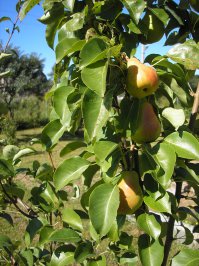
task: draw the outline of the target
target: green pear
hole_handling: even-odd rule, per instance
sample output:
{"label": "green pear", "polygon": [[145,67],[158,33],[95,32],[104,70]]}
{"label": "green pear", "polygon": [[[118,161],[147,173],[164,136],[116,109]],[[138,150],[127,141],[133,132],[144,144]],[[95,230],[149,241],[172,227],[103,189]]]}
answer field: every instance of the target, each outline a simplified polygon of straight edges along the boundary
{"label": "green pear", "polygon": [[134,124],[135,128],[132,128],[132,136],[131,134],[132,140],[133,140],[137,143],[141,144],[142,143],[151,142],[155,140],[160,136],[161,130],[161,125],[159,120],[155,112],[153,107],[150,103],[146,101],[142,101],[139,105],[139,108],[137,116],[137,120],[135,126]]}
{"label": "green pear", "polygon": [[159,83],[159,79],[155,69],[149,65],[146,65],[142,63],[136,58],[135,57],[127,60],[127,89],[128,93],[134,97],[139,99],[143,98],[152,94],[157,90]]}
{"label": "green pear", "polygon": [[123,171],[121,175],[121,179],[118,185],[120,193],[120,203],[118,211],[118,214],[131,214],[135,212],[142,204],[143,200],[143,196],[141,188],[139,184],[139,178],[137,172],[133,171]]}

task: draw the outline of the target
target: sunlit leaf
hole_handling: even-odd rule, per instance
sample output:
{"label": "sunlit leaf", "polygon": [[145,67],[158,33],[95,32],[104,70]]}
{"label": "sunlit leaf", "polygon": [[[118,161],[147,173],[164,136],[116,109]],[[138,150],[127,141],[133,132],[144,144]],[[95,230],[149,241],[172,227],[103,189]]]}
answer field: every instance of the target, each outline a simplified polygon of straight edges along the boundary
{"label": "sunlit leaf", "polygon": [[122,0],[122,2],[126,8],[128,10],[131,17],[136,23],[137,24],[140,18],[140,17],[146,6],[146,5],[145,1],[139,0],[138,1],[134,0]]}
{"label": "sunlit leaf", "polygon": [[71,226],[72,228],[82,231],[83,229],[83,227],[82,222],[80,217],[73,209],[69,208],[68,209],[67,207],[63,209],[62,214],[62,218],[63,222],[65,222]]}
{"label": "sunlit leaf", "polygon": [[183,110],[184,109],[177,109],[170,107],[166,108],[165,108],[162,113],[162,116],[168,120],[175,128],[176,130],[181,126],[184,124],[185,120],[185,114]]}
{"label": "sunlit leaf", "polygon": [[178,156],[183,158],[190,159],[194,159],[198,160],[199,158],[199,143],[197,139],[190,133],[185,131],[181,131],[183,132],[175,132],[169,135],[164,139],[165,143],[167,143],[171,145],[174,149]]}
{"label": "sunlit leaf", "polygon": [[191,249],[185,248],[179,252],[172,260],[171,266],[195,266],[199,264],[199,250],[194,250],[190,248]]}
{"label": "sunlit leaf", "polygon": [[63,188],[66,185],[75,180],[79,178],[83,172],[87,169],[90,163],[86,160],[80,157],[74,157],[66,160],[62,163],[59,166],[56,170],[54,176],[54,181],[56,189],[59,190]]}
{"label": "sunlit leaf", "polygon": [[160,223],[156,220],[155,216],[152,214],[142,213],[144,214],[139,215],[137,219],[138,226],[146,233],[150,236],[157,240],[159,238],[161,231],[161,227]]}
{"label": "sunlit leaf", "polygon": [[168,57],[177,62],[184,65],[187,69],[194,70],[198,69],[199,67],[198,55],[199,53],[199,44],[193,41],[193,40],[189,40],[181,44],[177,44],[172,48],[171,48],[167,54]]}
{"label": "sunlit leaf", "polygon": [[119,190],[117,186],[114,186],[110,184],[100,184],[102,185],[97,186],[92,192],[90,196],[89,203],[89,215],[92,223],[95,229],[100,235],[101,237],[107,234],[116,218],[117,212],[117,210],[119,206]]}
{"label": "sunlit leaf", "polygon": [[20,20],[23,20],[24,18],[31,9],[41,1],[39,0],[29,0],[25,1],[20,11],[19,16]]}

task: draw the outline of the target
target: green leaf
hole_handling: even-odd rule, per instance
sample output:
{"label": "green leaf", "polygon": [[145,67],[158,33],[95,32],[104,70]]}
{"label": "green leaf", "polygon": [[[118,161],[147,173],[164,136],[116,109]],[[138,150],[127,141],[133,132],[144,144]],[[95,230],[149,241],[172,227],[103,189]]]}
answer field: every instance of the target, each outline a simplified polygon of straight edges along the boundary
{"label": "green leaf", "polygon": [[83,231],[83,227],[81,219],[79,215],[72,209],[68,208],[64,208],[64,210],[62,212],[62,221],[68,224],[74,229],[76,229],[80,231]]}
{"label": "green leaf", "polygon": [[34,149],[30,148],[25,148],[21,150],[17,153],[16,154],[13,158],[13,161],[15,161],[25,156],[25,157],[36,153],[36,151]]}
{"label": "green leaf", "polygon": [[167,136],[164,140],[164,141],[166,144],[170,144],[174,149],[178,156],[187,159],[193,159],[198,160],[199,158],[199,143],[198,141],[192,134],[185,131],[181,131],[183,132],[175,132]]}
{"label": "green leaf", "polygon": [[12,246],[12,243],[9,237],[4,235],[0,234],[0,248],[7,247],[8,248]]}
{"label": "green leaf", "polygon": [[87,242],[83,242],[78,245],[75,251],[75,256],[74,254],[75,260],[79,263],[83,263],[85,259],[90,257],[93,256],[93,250],[92,243],[88,241]]}
{"label": "green leaf", "polygon": [[161,8],[149,8],[149,10],[161,20],[164,24],[166,26],[168,22],[169,18],[169,16],[165,10]]}
{"label": "green leaf", "polygon": [[75,231],[69,228],[63,228],[61,229],[56,230],[50,235],[49,240],[50,241],[63,242],[67,242],[74,243],[79,242],[81,239],[78,233]]}
{"label": "green leaf", "polygon": [[49,266],[62,266],[71,265],[74,261],[74,253],[72,252],[61,252],[57,253],[55,251],[52,255],[51,260]]}
{"label": "green leaf", "polygon": [[30,245],[30,244],[37,233],[43,226],[43,224],[39,219],[35,218],[31,220],[30,220],[28,225],[26,229],[25,236],[25,241],[26,245]]}
{"label": "green leaf", "polygon": [[5,58],[11,57],[12,55],[13,54],[1,53],[0,54],[0,61],[4,59]]}
{"label": "green leaf", "polygon": [[123,0],[121,1],[129,12],[130,15],[134,22],[137,24],[140,18],[140,17],[146,6],[146,5],[145,1],[139,0],[138,1],[134,0]]}
{"label": "green leaf", "polygon": [[19,254],[20,257],[24,264],[28,266],[33,266],[34,264],[33,265],[34,261],[33,254],[31,250],[22,250]]}
{"label": "green leaf", "polygon": [[54,99],[53,97],[54,103],[54,108],[59,117],[60,117],[62,124],[65,124],[67,128],[68,125],[69,127],[71,117],[71,113],[68,106],[67,101],[67,99],[71,93],[72,94],[75,90],[75,88],[74,87],[66,86],[62,86],[55,90],[54,95]]}
{"label": "green leaf", "polygon": [[149,151],[151,155],[156,162],[160,167],[160,168],[153,171],[155,174],[156,179],[163,187],[167,188],[170,183],[170,180],[173,174],[176,161],[176,156],[175,151],[172,146],[168,145],[167,144],[163,142],[164,143],[157,144]]}
{"label": "green leaf", "polygon": [[29,0],[25,1],[20,11],[19,16],[20,20],[23,20],[27,14],[34,6],[38,4],[41,0]]}
{"label": "green leaf", "polygon": [[106,79],[108,67],[108,62],[106,61],[99,61],[95,63],[88,66],[84,68],[83,69],[81,73],[82,80],[87,87],[93,91],[98,95],[102,97],[104,96],[106,89]]}
{"label": "green leaf", "polygon": [[52,180],[53,170],[52,166],[48,164],[45,163],[40,166],[39,167],[37,170],[35,177],[40,180],[43,181],[47,181]]}
{"label": "green leaf", "polygon": [[141,230],[142,230],[150,236],[154,238],[156,240],[158,239],[161,233],[161,227],[160,223],[156,220],[155,215],[151,214],[144,213],[140,215],[139,215],[137,219],[138,226],[139,226]]}
{"label": "green leaf", "polygon": [[179,252],[172,260],[171,266],[194,266],[199,265],[199,251],[191,249],[185,248]]}
{"label": "green leaf", "polygon": [[12,176],[14,175],[14,169],[11,163],[10,164],[7,160],[3,159],[0,159],[0,178],[1,176],[5,177]]}
{"label": "green leaf", "polygon": [[40,246],[42,246],[46,243],[50,241],[50,236],[53,234],[54,230],[51,226],[45,226],[41,229],[39,237],[39,242]]}
{"label": "green leaf", "polygon": [[155,200],[153,197],[149,196],[144,196],[144,201],[146,205],[154,211],[161,212],[161,213],[164,212],[171,213],[171,201],[168,193],[165,193],[165,195],[159,199]]}
{"label": "green leaf", "polygon": [[121,265],[136,266],[138,265],[138,257],[135,253],[131,252],[127,252],[123,253],[119,260],[120,264]]}
{"label": "green leaf", "polygon": [[76,0],[63,0],[62,2],[64,6],[72,12],[74,7],[75,1]]}
{"label": "green leaf", "polygon": [[11,21],[11,18],[6,16],[2,16],[4,17],[0,17],[0,23],[4,21],[8,21],[7,20]]}
{"label": "green leaf", "polygon": [[100,38],[95,38],[97,37],[93,38],[92,38],[85,44],[80,53],[80,59],[81,57],[80,64],[80,68],[83,68],[87,66],[103,59],[107,57],[107,44]]}
{"label": "green leaf", "polygon": [[106,141],[102,140],[103,141],[99,141],[94,144],[94,152],[98,160],[99,159],[102,163],[106,158],[106,157],[114,151],[118,146],[118,144],[110,141]]}
{"label": "green leaf", "polygon": [[18,147],[14,145],[8,145],[4,147],[3,150],[3,155],[5,159],[10,160],[8,159],[13,159],[13,158],[19,151],[19,147]]}
{"label": "green leaf", "polygon": [[117,210],[119,206],[119,190],[117,186],[114,186],[110,184],[102,184],[98,186],[92,191],[92,192],[90,196],[89,203],[89,215],[92,223],[97,233],[99,233],[101,237],[107,234],[111,228],[112,225],[116,218],[117,214]]}
{"label": "green leaf", "polygon": [[9,76],[11,72],[11,70],[10,70],[0,73],[0,78],[3,78]]}
{"label": "green leaf", "polygon": [[193,41],[193,40],[189,40],[181,44],[177,44],[172,48],[171,48],[167,54],[168,57],[174,61],[184,65],[185,67],[186,68],[190,70],[195,70],[199,68],[199,63],[197,59],[198,58],[199,50],[199,44]]}
{"label": "green leaf", "polygon": [[184,124],[185,120],[185,114],[183,109],[177,109],[170,107],[166,108],[165,108],[162,113],[162,116],[168,120],[177,131],[178,129],[178,128]]}
{"label": "green leaf", "polygon": [[151,240],[149,236],[145,234],[144,234],[140,236],[138,240],[139,253],[142,266],[161,266],[162,260],[163,262],[164,251],[164,247],[160,243],[158,240]]}
{"label": "green leaf", "polygon": [[71,38],[65,37],[65,38],[58,42],[58,43],[55,50],[56,56],[56,63],[58,64],[65,56],[70,55],[77,51],[80,51],[84,45],[85,44],[85,40],[80,40],[77,38]]}
{"label": "green leaf", "polygon": [[64,6],[60,3],[56,3],[58,4],[54,6],[52,10],[48,11],[50,12],[50,17],[53,17],[53,19],[51,23],[47,25],[46,30],[46,40],[50,48],[54,49],[54,42],[57,30],[59,29],[61,22],[64,16]]}
{"label": "green leaf", "polygon": [[41,140],[42,142],[45,146],[47,150],[50,150],[58,141],[61,137],[65,131],[66,129],[66,125],[63,125],[61,124],[59,119],[55,119],[57,120],[50,121],[44,128],[41,135]]}
{"label": "green leaf", "polygon": [[41,203],[41,207],[42,206],[44,205],[44,209],[46,204],[46,203],[52,207],[52,209],[57,209],[59,206],[59,201],[57,196],[54,190],[54,187],[48,182],[41,184],[42,190],[41,194],[40,192],[40,197],[44,199],[45,201],[45,203]]}
{"label": "green leaf", "polygon": [[84,120],[85,132],[88,136],[89,140],[91,140],[97,137],[101,132],[102,128],[106,123],[109,117],[109,111],[111,107],[112,98],[112,94],[106,94],[104,98],[101,97],[96,94],[90,90],[87,90],[84,96],[82,105],[83,115]]}
{"label": "green leaf", "polygon": [[69,32],[73,32],[78,30],[82,28],[84,23],[84,19],[85,15],[84,12],[78,12],[80,13],[76,13],[70,16],[73,17],[63,25],[62,28],[64,27],[65,29],[65,31]]}
{"label": "green leaf", "polygon": [[95,259],[89,260],[91,259],[88,260],[87,265],[88,266],[107,266],[106,259],[106,257],[102,255],[103,256],[98,257]]}
{"label": "green leaf", "polygon": [[86,160],[80,157],[74,157],[66,160],[62,163],[59,166],[56,170],[54,174],[54,183],[57,190],[59,190],[63,188],[66,185],[75,180],[79,178],[82,174],[88,167],[90,163]]}
{"label": "green leaf", "polygon": [[81,148],[86,147],[86,144],[82,141],[75,141],[68,143],[60,152],[60,157],[62,157],[68,154],[69,153],[73,152],[78,149]]}

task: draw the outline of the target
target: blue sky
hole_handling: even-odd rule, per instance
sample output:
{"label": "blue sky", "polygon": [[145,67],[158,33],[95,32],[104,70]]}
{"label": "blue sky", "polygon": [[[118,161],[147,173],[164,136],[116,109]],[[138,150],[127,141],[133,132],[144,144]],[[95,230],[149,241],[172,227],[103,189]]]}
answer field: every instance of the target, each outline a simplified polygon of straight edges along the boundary
{"label": "blue sky", "polygon": [[[50,73],[55,62],[55,56],[54,51],[50,48],[48,46],[45,39],[45,28],[46,26],[36,20],[43,15],[43,11],[41,6],[37,5],[34,9],[31,10],[22,22],[19,21],[18,25],[20,29],[20,33],[16,32],[15,33],[12,38],[11,43],[14,47],[15,46],[19,47],[22,52],[26,54],[29,54],[33,52],[39,54],[40,58],[45,59],[44,66],[44,71],[46,75]],[[0,17],[7,16],[11,17],[12,21],[15,21],[17,14],[15,7],[17,0],[0,0]],[[154,53],[164,54],[172,47],[163,46],[165,39],[157,43],[149,45],[145,53],[145,57],[149,54]],[[8,39],[8,33],[4,30],[7,28],[12,28],[12,24],[8,21],[0,23],[0,38],[3,42],[4,46]],[[140,60],[141,52],[141,47],[138,47],[136,55]]]}

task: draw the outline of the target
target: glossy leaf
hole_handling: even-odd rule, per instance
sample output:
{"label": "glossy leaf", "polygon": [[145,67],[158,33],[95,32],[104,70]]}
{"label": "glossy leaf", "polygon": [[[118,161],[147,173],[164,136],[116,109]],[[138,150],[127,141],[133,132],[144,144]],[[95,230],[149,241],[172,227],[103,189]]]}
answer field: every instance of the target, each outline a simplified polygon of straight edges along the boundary
{"label": "glossy leaf", "polygon": [[195,266],[199,264],[199,252],[198,250],[194,250],[190,248],[191,249],[185,248],[179,252],[172,260],[171,266]]}
{"label": "glossy leaf", "polygon": [[117,210],[119,206],[119,190],[117,186],[114,186],[110,184],[102,184],[98,186],[92,191],[92,192],[90,196],[89,203],[89,215],[92,223],[97,233],[99,233],[101,237],[107,234],[116,218],[117,212]]}
{"label": "glossy leaf", "polygon": [[150,152],[153,158],[157,163],[160,167],[161,168],[154,170],[156,179],[162,186],[167,188],[167,187],[170,183],[170,181],[174,171],[174,167],[176,162],[176,157],[175,150],[170,146],[163,142],[154,146],[152,150]]}
{"label": "glossy leaf", "polygon": [[74,6],[75,2],[75,0],[64,0],[62,1],[64,6],[71,11],[73,11]]}
{"label": "glossy leaf", "polygon": [[38,232],[43,226],[42,220],[41,222],[39,219],[35,218],[31,220],[30,220],[26,229],[25,235],[25,239],[26,245],[30,245],[30,244],[35,236]]}
{"label": "glossy leaf", "polygon": [[64,124],[67,126],[69,126],[71,117],[71,113],[69,110],[68,104],[67,103],[67,99],[71,93],[72,94],[75,90],[75,88],[70,86],[62,86],[55,90],[54,95],[54,108],[59,117],[60,117],[62,124]]}
{"label": "glossy leaf", "polygon": [[106,58],[107,54],[107,50],[106,52],[107,47],[106,43],[100,38],[91,38],[84,46],[81,51],[80,54],[80,59],[81,57],[80,63],[80,67],[82,68],[94,63],[103,59]]}
{"label": "glossy leaf", "polygon": [[118,146],[118,144],[110,141],[105,141],[101,140],[103,141],[99,141],[95,143],[94,147],[94,151],[95,155],[97,158],[98,159],[102,162],[106,159],[106,157],[114,151]]}
{"label": "glossy leaf", "polygon": [[199,158],[199,143],[198,141],[192,134],[185,131],[181,131],[183,132],[175,132],[167,136],[164,140],[166,144],[170,144],[173,148],[179,157],[185,158],[186,159],[194,159],[198,160]]}
{"label": "glossy leaf", "polygon": [[107,61],[99,61],[86,67],[82,69],[81,76],[83,81],[86,86],[93,91],[98,95],[102,97],[104,96],[106,89],[106,80],[108,65]]}
{"label": "glossy leaf", "polygon": [[159,240],[151,240],[149,236],[145,234],[144,234],[140,236],[138,240],[139,253],[141,262],[143,266],[152,266],[156,265],[157,266],[161,266],[161,264],[163,260],[164,253],[164,249],[163,245],[160,244]]}
{"label": "glossy leaf", "polygon": [[131,17],[134,21],[137,24],[140,18],[140,17],[146,6],[146,5],[145,1],[138,0],[140,1],[132,0],[122,0],[122,2],[126,8],[128,10]]}
{"label": "glossy leaf", "polygon": [[99,96],[90,90],[87,90],[83,99],[82,107],[84,120],[85,132],[88,136],[89,140],[91,140],[101,133],[102,128],[106,123],[109,117],[109,112],[111,104],[112,96],[111,94],[105,95],[105,97],[103,98]]}
{"label": "glossy leaf", "polygon": [[136,266],[138,265],[138,257],[135,253],[131,252],[126,252],[123,254],[122,255],[119,260],[120,264],[121,265]]}
{"label": "glossy leaf", "polygon": [[162,212],[160,213],[164,212],[171,213],[171,203],[170,198],[168,193],[164,193],[166,194],[161,198],[156,200],[150,196],[144,196],[144,201],[146,205],[150,208],[155,211]]}
{"label": "glossy leaf", "polygon": [[58,253],[54,252],[52,255],[51,260],[49,264],[49,266],[62,266],[71,265],[74,261],[74,253],[72,252],[62,252]]}
{"label": "glossy leaf", "polygon": [[36,5],[41,1],[39,0],[29,0],[25,1],[20,11],[19,16],[20,20],[23,20],[29,11]]}
{"label": "glossy leaf", "polygon": [[63,242],[67,242],[74,243],[79,242],[81,239],[78,233],[75,231],[69,228],[61,228],[63,229],[58,229],[51,234],[49,238],[49,241]]}
{"label": "glossy leaf", "polygon": [[88,241],[87,242],[83,242],[78,245],[75,251],[75,252],[74,256],[76,261],[79,263],[83,263],[85,259],[86,259],[93,256],[93,250],[92,243]]}
{"label": "glossy leaf", "polygon": [[152,214],[142,213],[144,214],[139,215],[137,219],[138,226],[139,226],[141,230],[142,230],[150,236],[156,240],[159,238],[161,231],[161,227],[160,223],[156,220],[155,216]]}
{"label": "glossy leaf", "polygon": [[82,141],[74,141],[69,143],[61,150],[60,155],[62,157],[66,155],[71,152],[73,152],[78,149],[81,148],[86,147],[86,144]]}
{"label": "glossy leaf", "polygon": [[58,43],[55,50],[56,56],[56,63],[58,64],[64,57],[73,53],[77,51],[80,51],[84,45],[85,44],[85,40],[80,40],[77,38],[69,38],[67,37],[65,38],[59,42]]}
{"label": "glossy leaf", "polygon": [[25,148],[21,150],[17,153],[15,155],[13,158],[13,161],[15,161],[23,157],[24,157],[35,154],[36,152],[34,149],[30,148]]}
{"label": "glossy leaf", "polygon": [[89,259],[87,263],[87,266],[107,266],[106,259],[107,258],[103,255],[99,257],[98,257],[95,259]]}
{"label": "glossy leaf", "polygon": [[66,223],[73,228],[78,230],[81,231],[83,230],[83,227],[82,222],[80,217],[73,209],[69,208],[67,208],[67,207],[63,209],[62,214],[62,221]]}
{"label": "glossy leaf", "polygon": [[62,163],[59,166],[56,170],[54,174],[54,183],[57,190],[59,190],[63,188],[66,185],[75,180],[79,178],[82,174],[88,167],[90,163],[86,160],[80,157],[74,157],[66,160]]}
{"label": "glossy leaf", "polygon": [[22,250],[19,255],[24,264],[28,266],[32,266],[34,265],[34,261],[33,254],[31,251],[32,250]]}
{"label": "glossy leaf", "polygon": [[167,107],[169,108],[165,108],[162,113],[162,116],[168,120],[173,126],[176,130],[181,126],[184,124],[185,120],[185,114],[183,110],[184,109],[175,109],[171,107]]}
{"label": "glossy leaf", "polygon": [[193,40],[189,40],[181,44],[177,44],[172,48],[171,48],[167,54],[168,57],[177,62],[184,65],[187,69],[192,70],[197,70],[195,69],[199,68],[199,63],[197,59],[198,58],[199,50],[199,44],[194,42]]}
{"label": "glossy leaf", "polygon": [[67,32],[74,31],[76,31],[82,28],[84,23],[84,16],[85,16],[84,12],[78,12],[80,13],[76,13],[71,16],[72,18],[63,25],[62,27],[64,27]]}
{"label": "glossy leaf", "polygon": [[9,176],[13,176],[14,174],[14,169],[11,163],[10,164],[7,160],[3,159],[0,159],[0,176],[6,177]]}
{"label": "glossy leaf", "polygon": [[48,150],[56,144],[61,137],[65,131],[66,130],[66,126],[61,124],[59,120],[59,118],[48,123],[44,128],[41,135],[41,140],[42,142],[45,146],[47,150]]}

